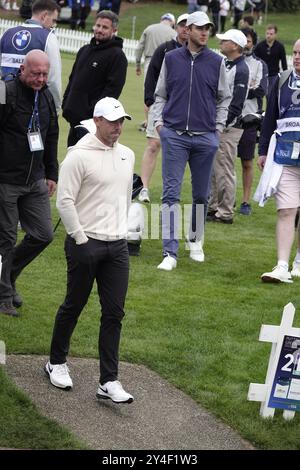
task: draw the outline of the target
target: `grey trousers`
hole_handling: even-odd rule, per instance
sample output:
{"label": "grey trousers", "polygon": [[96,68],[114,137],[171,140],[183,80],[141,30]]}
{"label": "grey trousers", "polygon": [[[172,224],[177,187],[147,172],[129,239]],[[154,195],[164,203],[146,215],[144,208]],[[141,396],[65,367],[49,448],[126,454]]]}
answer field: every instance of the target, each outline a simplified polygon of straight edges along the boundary
{"label": "grey trousers", "polygon": [[234,207],[236,192],[236,186],[235,163],[237,152],[237,147],[244,130],[231,127],[224,130],[224,131],[221,135],[219,148],[216,154],[213,166],[213,170],[211,184],[211,197],[209,201],[208,211],[216,211],[216,216],[222,219],[232,219],[234,214]]}
{"label": "grey trousers", "polygon": [[[19,185],[5,184],[1,183],[0,188],[0,253],[2,256],[2,272],[0,282],[0,302],[6,302],[12,299],[15,280],[24,268],[35,258],[36,258],[53,239],[53,235],[50,206],[47,186],[45,180],[40,180],[31,184],[25,185]],[[22,228],[25,232],[23,240],[16,246],[18,221],[20,221]]]}

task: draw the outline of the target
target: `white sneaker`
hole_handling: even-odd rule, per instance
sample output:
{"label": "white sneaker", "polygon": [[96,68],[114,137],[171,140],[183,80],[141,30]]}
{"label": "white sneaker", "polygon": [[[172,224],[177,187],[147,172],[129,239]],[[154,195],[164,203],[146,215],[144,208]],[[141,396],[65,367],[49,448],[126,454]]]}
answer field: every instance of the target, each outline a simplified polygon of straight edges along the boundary
{"label": "white sneaker", "polygon": [[300,262],[295,261],[294,260],[292,269],[291,274],[291,276],[294,277],[300,277]]}
{"label": "white sneaker", "polygon": [[177,264],[177,260],[168,254],[165,256],[163,260],[157,267],[157,269],[168,271],[170,271],[175,268],[176,268]]}
{"label": "white sneaker", "polygon": [[139,201],[141,202],[150,203],[150,199],[149,190],[147,188],[143,188],[140,192],[138,198]]}
{"label": "white sneaker", "polygon": [[61,388],[67,390],[71,389],[73,387],[73,383],[71,378],[69,374],[69,370],[67,365],[66,363],[62,364],[57,364],[53,365],[49,362],[47,362],[44,368],[45,372],[48,374],[51,384],[55,386],[56,387]]}
{"label": "white sneaker", "polygon": [[273,268],[272,272],[267,272],[263,274],[262,274],[261,278],[263,282],[270,282],[277,283],[281,282],[288,283],[293,283],[293,281],[291,277],[291,273],[288,271],[283,267],[279,265],[278,265]]}
{"label": "white sneaker", "polygon": [[205,256],[203,251],[202,244],[201,240],[199,241],[192,242],[190,241],[186,241],[186,249],[189,250],[190,250],[190,258],[195,261],[200,262],[204,262]]}
{"label": "white sneaker", "polygon": [[19,10],[19,8],[16,2],[14,2],[12,6],[12,10],[15,11]]}
{"label": "white sneaker", "polygon": [[123,388],[120,382],[117,380],[115,381],[109,381],[102,385],[99,384],[97,392],[96,397],[100,399],[110,399],[116,403],[132,403],[134,399],[132,395],[126,392]]}

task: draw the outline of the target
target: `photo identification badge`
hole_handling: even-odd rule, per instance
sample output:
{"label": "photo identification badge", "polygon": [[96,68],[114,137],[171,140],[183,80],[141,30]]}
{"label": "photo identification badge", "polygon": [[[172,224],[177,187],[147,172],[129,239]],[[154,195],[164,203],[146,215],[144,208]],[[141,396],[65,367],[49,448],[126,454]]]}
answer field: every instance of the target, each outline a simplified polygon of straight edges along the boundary
{"label": "photo identification badge", "polygon": [[28,139],[29,145],[31,152],[34,152],[44,150],[44,148],[42,139],[39,129],[38,131],[32,132],[28,131],[27,135]]}

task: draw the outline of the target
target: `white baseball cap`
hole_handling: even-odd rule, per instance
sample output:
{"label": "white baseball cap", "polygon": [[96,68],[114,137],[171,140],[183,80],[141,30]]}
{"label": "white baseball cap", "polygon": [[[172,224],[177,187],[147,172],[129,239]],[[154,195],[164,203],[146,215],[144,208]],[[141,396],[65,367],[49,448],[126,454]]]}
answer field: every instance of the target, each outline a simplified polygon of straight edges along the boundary
{"label": "white baseball cap", "polygon": [[186,25],[188,26],[193,24],[197,26],[202,26],[209,25],[213,26],[213,24],[210,20],[208,16],[205,12],[199,11],[197,11],[193,13],[188,15],[187,21]]}
{"label": "white baseball cap", "polygon": [[188,13],[183,13],[185,14],[182,14],[178,17],[176,25],[177,24],[178,24],[183,21],[186,21],[189,15]]}
{"label": "white baseball cap", "polygon": [[171,13],[166,13],[161,16],[161,20],[167,20],[173,23],[174,25],[175,23],[175,16]]}
{"label": "white baseball cap", "polygon": [[247,39],[246,35],[239,30],[235,29],[231,29],[222,34],[216,34],[216,37],[220,40],[225,40],[225,41],[229,40],[237,44],[241,47],[244,48],[247,44]]}
{"label": "white baseball cap", "polygon": [[127,119],[131,120],[131,116],[126,113],[122,104],[117,100],[111,97],[105,97],[97,102],[94,108],[93,117],[103,117],[109,121],[115,121],[123,117]]}

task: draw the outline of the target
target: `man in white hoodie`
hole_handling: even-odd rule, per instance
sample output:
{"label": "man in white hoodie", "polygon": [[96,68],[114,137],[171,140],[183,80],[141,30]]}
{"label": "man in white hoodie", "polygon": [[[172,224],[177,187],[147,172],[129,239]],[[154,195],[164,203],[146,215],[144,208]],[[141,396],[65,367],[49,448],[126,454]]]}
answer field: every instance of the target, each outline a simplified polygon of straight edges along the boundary
{"label": "man in white hoodie", "polygon": [[134,152],[118,142],[124,119],[131,119],[119,101],[113,98],[106,97],[96,103],[93,115],[97,130],[95,135],[88,133],[74,146],[70,148],[60,170],[57,198],[57,207],[67,232],[65,247],[68,274],[66,299],[59,308],[56,317],[51,345],[50,360],[45,366],[45,371],[48,375],[51,383],[58,388],[70,389],[73,385],[66,362],[70,340],[80,314],[87,302],[95,279],[97,284],[102,313],[99,337],[100,375],[97,398],[110,399],[117,403],[132,403],[133,396],[126,392],[118,380],[118,356],[122,319],[124,315],[124,306],[128,283],[129,259],[126,236],[127,232],[127,217],[131,200],[134,159]]}

